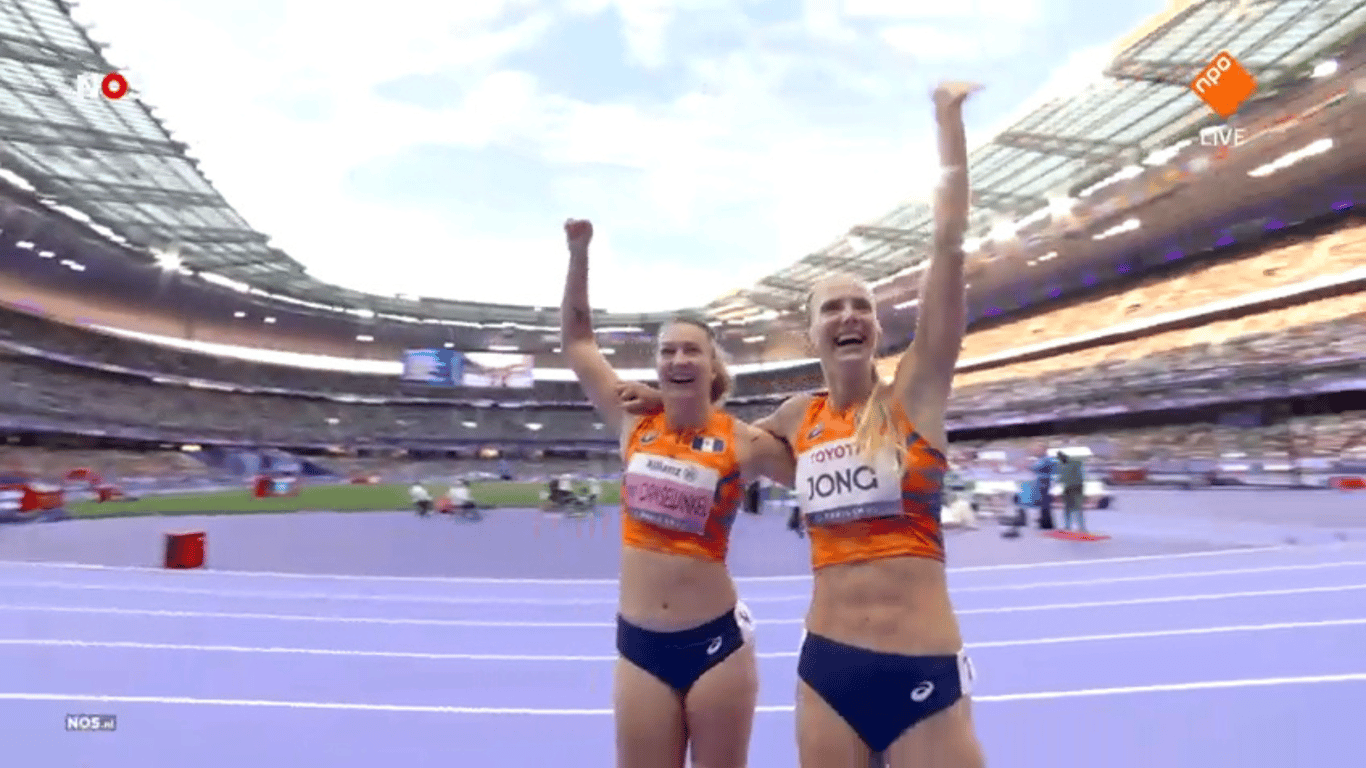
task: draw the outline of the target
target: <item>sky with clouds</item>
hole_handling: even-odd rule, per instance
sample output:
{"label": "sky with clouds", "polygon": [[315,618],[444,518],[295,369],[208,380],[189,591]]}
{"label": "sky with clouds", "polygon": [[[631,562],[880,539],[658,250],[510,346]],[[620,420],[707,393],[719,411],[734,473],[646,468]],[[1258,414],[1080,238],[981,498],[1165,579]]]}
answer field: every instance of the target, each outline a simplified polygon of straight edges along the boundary
{"label": "sky with clouds", "polygon": [[381,294],[403,293],[515,304],[558,305],[565,259],[561,223],[568,217],[591,217],[597,225],[591,287],[593,305],[616,311],[651,311],[698,305],[747,285],[926,189],[935,156],[928,91],[941,78],[982,80],[987,86],[968,109],[970,143],[982,142],[1040,93],[1097,71],[1114,41],[1165,7],[1164,0],[406,0],[350,4],[323,0],[82,0],[75,13],[118,68],[125,68],[176,139],[186,141],[209,179],[248,222],[324,281]]}

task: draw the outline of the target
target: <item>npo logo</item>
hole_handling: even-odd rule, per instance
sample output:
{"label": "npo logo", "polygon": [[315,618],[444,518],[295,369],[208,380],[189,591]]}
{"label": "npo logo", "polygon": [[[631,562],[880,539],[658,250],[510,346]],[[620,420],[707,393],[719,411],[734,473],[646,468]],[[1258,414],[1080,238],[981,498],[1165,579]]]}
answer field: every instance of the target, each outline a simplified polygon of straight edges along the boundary
{"label": "npo logo", "polygon": [[1256,91],[1256,81],[1228,51],[1223,51],[1214,57],[1190,85],[1190,88],[1218,114],[1226,119],[1235,113],[1238,108]]}

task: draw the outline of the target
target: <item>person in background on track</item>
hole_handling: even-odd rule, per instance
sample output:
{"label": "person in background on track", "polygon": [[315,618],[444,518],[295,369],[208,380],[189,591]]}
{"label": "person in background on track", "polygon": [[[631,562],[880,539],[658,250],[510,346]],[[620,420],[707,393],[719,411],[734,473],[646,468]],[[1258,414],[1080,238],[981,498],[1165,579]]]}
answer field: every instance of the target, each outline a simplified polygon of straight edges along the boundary
{"label": "person in background on track", "polygon": [[410,499],[416,510],[419,516],[427,516],[431,511],[433,506],[431,496],[421,482],[416,482],[409,488],[409,493]]}
{"label": "person in background on track", "polygon": [[1069,456],[1060,450],[1057,454],[1058,479],[1063,491],[1064,515],[1064,530],[1071,530],[1074,518],[1077,523],[1077,531],[1086,533],[1084,514],[1084,474],[1083,465],[1080,457]]}
{"label": "person in background on track", "polygon": [[1040,509],[1039,526],[1041,530],[1050,530],[1056,527],[1052,514],[1052,485],[1053,475],[1056,468],[1055,462],[1047,453],[1047,448],[1040,448],[1038,458],[1031,467],[1035,477],[1034,495],[1037,500]]}
{"label": "person in background on track", "polygon": [[639,417],[626,413],[619,401],[623,384],[596,344],[588,295],[588,253],[593,229],[588,221],[569,221],[565,226],[570,256],[561,313],[563,354],[607,428],[618,435],[625,469],[622,482],[622,552],[614,695],[618,768],[683,768],[689,761],[692,768],[745,768],[758,690],[752,623],[726,567],[730,534],[746,483],[760,474],[789,481],[794,468],[790,453],[774,436],[738,421],[720,409],[732,383],[712,330],[703,321],[681,316],[661,326],[657,342],[657,370],[663,401],[663,412]]}
{"label": "person in background on track", "polygon": [[467,483],[463,480],[457,479],[450,484],[447,494],[450,511],[473,510],[476,506]]}
{"label": "person in background on track", "polygon": [[[985,763],[971,713],[972,669],[948,591],[942,531],[938,521],[947,463],[946,409],[966,322],[963,238],[966,232],[969,205],[962,103],[976,85],[946,82],[934,92],[943,178],[936,195],[933,250],[920,295],[920,314],[912,343],[899,359],[892,383],[883,382],[874,365],[882,333],[872,288],[856,277],[832,276],[817,283],[808,299],[809,335],[819,354],[827,390],[789,399],[756,424],[793,446],[797,460],[796,486],[812,548],[814,585],[798,667],[797,734],[801,768],[866,768],[873,759],[892,768],[981,768]],[[621,398],[636,414],[651,409],[655,397],[644,385],[634,385]],[[859,485],[835,481],[836,477],[863,478]]]}

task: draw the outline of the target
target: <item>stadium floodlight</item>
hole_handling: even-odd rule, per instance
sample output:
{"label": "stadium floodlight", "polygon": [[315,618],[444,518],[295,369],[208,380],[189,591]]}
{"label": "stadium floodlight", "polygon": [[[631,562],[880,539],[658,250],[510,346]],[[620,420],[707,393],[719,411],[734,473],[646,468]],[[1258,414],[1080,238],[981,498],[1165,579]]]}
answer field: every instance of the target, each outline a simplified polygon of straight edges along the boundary
{"label": "stadium floodlight", "polygon": [[374,337],[370,335],[365,334],[361,334],[356,336],[356,341],[365,343],[374,342]]}
{"label": "stadium floodlight", "polygon": [[152,251],[155,261],[159,268],[165,271],[176,271],[180,269],[182,265],[182,261],[178,247],[173,246],[168,248],[153,248]]}
{"label": "stadium floodlight", "polygon": [[1311,76],[1315,78],[1321,78],[1331,76],[1338,71],[1338,62],[1335,60],[1327,60],[1317,65],[1313,71]]}
{"label": "stadium floodlight", "polygon": [[1007,220],[998,220],[989,232],[989,239],[998,243],[1003,243],[1008,241],[1015,237],[1016,233],[1016,229],[1015,224]]}
{"label": "stadium floodlight", "polygon": [[236,311],[233,316],[236,318],[246,318],[246,312],[242,311]]}

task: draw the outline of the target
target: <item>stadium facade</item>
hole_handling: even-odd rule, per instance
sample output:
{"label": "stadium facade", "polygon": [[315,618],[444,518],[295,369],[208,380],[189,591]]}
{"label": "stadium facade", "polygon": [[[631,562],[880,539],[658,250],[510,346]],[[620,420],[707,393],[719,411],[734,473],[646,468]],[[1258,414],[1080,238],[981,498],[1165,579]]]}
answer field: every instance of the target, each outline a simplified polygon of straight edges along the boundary
{"label": "stadium facade", "polygon": [[[61,2],[4,0],[8,28],[0,52],[7,73],[0,113],[0,246],[6,250],[0,280],[8,390],[0,417],[13,440],[60,434],[155,443],[267,444],[304,450],[408,448],[440,453],[537,450],[610,451],[612,445],[558,360],[558,310],[364,294],[321,283],[237,215],[140,99],[78,99],[67,87],[77,72],[112,68]],[[1040,376],[1013,373],[1041,360],[1067,370],[1067,357],[1294,307],[1350,308],[1366,296],[1360,258],[1342,257],[1316,279],[1273,282],[1265,290],[1093,327],[1029,330],[1030,318],[1060,317],[1145,285],[1163,285],[1302,240],[1354,233],[1366,184],[1365,47],[1360,38],[1366,2],[1291,0],[1273,3],[1194,2],[1174,8],[1123,43],[1102,78],[1083,91],[1035,106],[971,155],[975,203],[969,267],[971,325],[952,416],[959,437],[1117,427],[1125,414],[1142,411],[1176,423],[1248,412],[1249,402],[1274,401],[1282,411],[1360,392],[1366,375],[1358,353],[1292,363],[1255,358],[1195,361],[1180,345],[1125,358],[1102,378],[1079,376],[1039,393]],[[813,281],[830,269],[856,273],[876,285],[890,356],[904,348],[914,328],[917,285],[929,238],[930,209],[914,202],[864,224],[752,286],[699,308],[715,320],[740,373],[736,410],[762,409],[820,379],[806,355],[802,302]],[[535,361],[532,389],[432,386],[399,380],[402,354],[412,350],[514,351]],[[596,313],[595,326],[618,368],[637,378],[650,378],[653,335],[666,315]],[[1215,53],[1231,51],[1259,82],[1255,96],[1227,121],[1214,114],[1188,87]],[[179,350],[145,337],[327,356],[310,370]],[[1247,386],[1236,391],[1212,386],[1228,376],[1210,361],[1237,366]],[[1153,385],[1152,368],[1164,361],[1190,369]],[[1209,129],[1236,130],[1238,147],[1204,140]],[[1034,387],[1009,385],[1028,375]]]}

